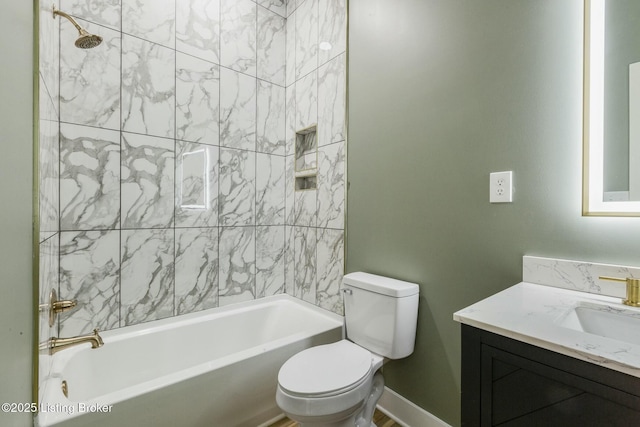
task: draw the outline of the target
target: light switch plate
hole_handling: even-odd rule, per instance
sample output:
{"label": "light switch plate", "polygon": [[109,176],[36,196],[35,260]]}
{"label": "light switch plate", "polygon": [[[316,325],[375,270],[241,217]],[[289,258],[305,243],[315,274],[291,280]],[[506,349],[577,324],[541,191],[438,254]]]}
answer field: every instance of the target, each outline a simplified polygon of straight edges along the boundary
{"label": "light switch plate", "polygon": [[502,172],[495,172],[490,174],[490,203],[509,203],[513,202],[513,171],[504,171]]}

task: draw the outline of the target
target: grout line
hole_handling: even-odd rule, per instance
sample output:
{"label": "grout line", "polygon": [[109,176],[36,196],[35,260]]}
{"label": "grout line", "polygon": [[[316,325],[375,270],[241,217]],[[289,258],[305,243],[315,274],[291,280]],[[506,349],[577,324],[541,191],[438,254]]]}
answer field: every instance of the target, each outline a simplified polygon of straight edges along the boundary
{"label": "grout line", "polygon": [[[57,171],[58,185],[57,216],[57,248],[56,283],[53,284],[52,288],[55,286],[59,299],[61,294],[61,260],[62,256],[61,251],[61,222],[62,216],[61,195],[62,189],[60,176],[62,168],[61,151],[62,153],[61,120],[61,87],[62,77],[60,72],[62,55],[62,28],[60,19],[55,19],[54,32],[58,32],[58,48],[57,57],[58,79],[57,83],[58,85],[57,109],[56,113],[57,119],[57,159],[58,167]],[[57,331],[57,335],[60,336],[61,326],[60,316],[57,317],[54,327]]]}
{"label": "grout line", "polygon": [[122,308],[123,304],[122,297],[122,274],[123,222],[122,188],[123,148],[122,142],[124,137],[123,126],[123,108],[122,104],[123,96],[123,52],[124,42],[122,20],[122,7],[120,7],[120,50],[119,54],[120,64],[119,82],[120,102],[119,109],[120,113],[119,122],[119,144],[120,148],[119,186],[119,219],[118,258],[118,327],[126,326],[124,324]]}
{"label": "grout line", "polygon": [[[218,152],[217,169],[218,173],[217,182],[217,219],[216,223],[217,229],[217,238],[218,256],[217,261],[218,269],[216,278],[217,282],[216,302],[215,306],[219,308],[221,296],[220,294],[221,288],[221,250],[222,244],[221,240],[222,232],[221,201],[220,186],[222,166],[222,93],[222,73],[221,64],[218,68]],[[222,62],[222,11],[222,1],[218,1],[219,30],[218,35],[218,61]]]}
{"label": "grout line", "polygon": [[178,146],[177,142],[178,134],[177,128],[178,106],[178,87],[177,83],[178,67],[177,36],[177,2],[174,2],[174,29],[173,33],[174,51],[174,110],[174,139],[173,186],[172,190],[173,218],[172,224],[173,232],[173,315],[178,316],[178,305],[176,295],[176,274],[177,246],[176,218],[177,214],[176,209],[176,186],[178,185],[177,180],[177,166],[178,162],[177,151]]}
{"label": "grout line", "polygon": [[254,201],[253,206],[254,210],[253,214],[254,234],[254,259],[253,290],[254,299],[258,299],[258,287],[257,283],[258,265],[258,221],[257,217],[258,213],[258,191],[257,187],[258,173],[258,116],[258,93],[259,83],[257,77],[259,73],[258,66],[258,53],[259,49],[258,42],[258,8],[256,3],[255,16],[255,68],[256,72],[255,89],[254,131],[253,146],[255,151],[254,154],[254,171],[253,187]]}

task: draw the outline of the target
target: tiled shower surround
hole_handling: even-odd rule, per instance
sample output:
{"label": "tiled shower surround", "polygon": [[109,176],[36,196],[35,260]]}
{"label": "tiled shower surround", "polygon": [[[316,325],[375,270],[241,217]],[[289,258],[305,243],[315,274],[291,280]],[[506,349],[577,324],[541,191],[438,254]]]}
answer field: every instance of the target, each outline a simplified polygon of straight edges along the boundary
{"label": "tiled shower surround", "polygon": [[[50,286],[58,287],[61,299],[78,299],[80,309],[60,316],[59,335],[66,336],[121,327],[285,292],[341,314],[342,302],[339,289],[344,263],[346,35],[346,0],[178,0],[61,0],[59,8],[77,18],[80,25],[104,38],[102,45],[85,51],[74,47],[77,31],[67,20],[51,19],[51,5],[41,1],[40,73],[41,299],[46,302]],[[318,123],[318,190],[294,191],[295,131]],[[58,334],[41,328],[41,339]]]}

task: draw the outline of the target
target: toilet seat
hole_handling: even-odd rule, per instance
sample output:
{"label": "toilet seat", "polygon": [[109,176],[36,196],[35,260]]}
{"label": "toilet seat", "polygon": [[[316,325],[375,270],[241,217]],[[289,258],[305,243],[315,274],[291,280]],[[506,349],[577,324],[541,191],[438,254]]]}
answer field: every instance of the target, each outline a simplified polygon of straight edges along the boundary
{"label": "toilet seat", "polygon": [[281,368],[278,375],[278,381],[280,388],[290,396],[319,398],[335,396],[346,393],[359,387],[371,378],[372,364],[372,354],[367,350],[347,340],[343,340],[335,343],[313,347],[299,353],[290,358]]}

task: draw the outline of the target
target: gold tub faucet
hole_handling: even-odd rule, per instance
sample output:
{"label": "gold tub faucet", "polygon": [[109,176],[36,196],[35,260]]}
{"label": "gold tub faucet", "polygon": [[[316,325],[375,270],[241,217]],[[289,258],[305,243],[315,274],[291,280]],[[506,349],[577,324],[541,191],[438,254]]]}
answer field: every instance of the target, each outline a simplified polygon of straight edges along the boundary
{"label": "gold tub faucet", "polygon": [[61,338],[53,337],[49,339],[48,346],[49,350],[49,354],[53,354],[59,351],[85,342],[91,342],[91,347],[95,349],[104,345],[104,343],[102,339],[98,333],[98,329],[94,329],[92,334],[82,336],[78,336],[67,338]]}

